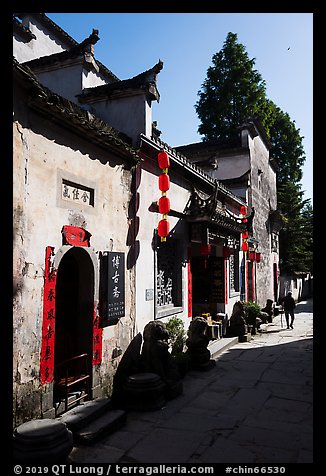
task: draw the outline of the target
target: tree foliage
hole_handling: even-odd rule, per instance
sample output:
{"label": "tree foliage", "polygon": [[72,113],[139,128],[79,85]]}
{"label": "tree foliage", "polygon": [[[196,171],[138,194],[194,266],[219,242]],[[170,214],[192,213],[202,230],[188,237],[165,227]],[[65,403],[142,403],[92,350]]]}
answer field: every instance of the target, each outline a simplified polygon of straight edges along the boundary
{"label": "tree foliage", "polygon": [[222,49],[213,55],[212,64],[207,71],[207,76],[198,94],[199,99],[195,105],[195,109],[200,120],[198,131],[203,137],[203,141],[232,141],[239,133],[239,128],[249,117],[257,117],[263,126],[271,143],[270,157],[276,161],[278,169],[277,176],[278,209],[285,219],[285,225],[280,234],[280,257],[284,273],[305,272],[312,271],[312,218],[313,212],[309,200],[303,200],[303,193],[301,189],[302,170],[305,160],[305,155],[300,131],[287,113],[283,112],[274,102],[267,98],[265,82],[258,71],[254,69],[255,59],[250,59],[243,45],[237,42],[237,34],[229,32]]}
{"label": "tree foliage", "polygon": [[282,274],[293,274],[313,272],[313,211],[309,200],[302,200],[303,192],[298,190],[298,187],[291,180],[280,185],[278,194],[285,210],[282,215],[285,216],[285,223],[283,228],[280,232],[280,248],[281,270]]}
{"label": "tree foliage", "polygon": [[298,185],[302,178],[302,167],[305,161],[305,155],[302,143],[303,138],[300,134],[300,129],[296,129],[295,122],[291,120],[289,115],[285,113],[273,103],[267,100],[274,110],[272,114],[272,120],[269,125],[269,135],[272,146],[270,152],[271,158],[275,158],[278,166],[277,181],[278,185],[291,181]]}
{"label": "tree foliage", "polygon": [[238,132],[238,126],[249,117],[254,116],[258,113],[265,100],[265,84],[259,72],[253,68],[255,59],[249,59],[243,45],[237,43],[237,35],[233,33],[228,33],[223,49],[212,56],[213,65],[208,68],[207,77],[202,86],[202,90],[198,93],[199,99],[195,106],[196,111],[201,121],[198,132],[204,136],[204,140],[232,139]]}

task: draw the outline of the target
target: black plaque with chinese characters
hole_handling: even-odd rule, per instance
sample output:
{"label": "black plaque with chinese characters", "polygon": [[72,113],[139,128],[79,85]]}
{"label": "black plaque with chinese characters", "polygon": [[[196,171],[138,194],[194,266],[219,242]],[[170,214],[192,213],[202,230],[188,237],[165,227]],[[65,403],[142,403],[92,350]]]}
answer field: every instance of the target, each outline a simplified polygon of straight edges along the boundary
{"label": "black plaque with chinese characters", "polygon": [[223,258],[214,257],[210,257],[210,268],[211,282],[210,303],[224,303],[224,291],[225,293],[224,286],[224,262]]}
{"label": "black plaque with chinese characters", "polygon": [[119,318],[125,316],[125,254],[120,252],[104,252],[101,258],[101,275],[100,298],[100,307],[103,326],[117,322]]}

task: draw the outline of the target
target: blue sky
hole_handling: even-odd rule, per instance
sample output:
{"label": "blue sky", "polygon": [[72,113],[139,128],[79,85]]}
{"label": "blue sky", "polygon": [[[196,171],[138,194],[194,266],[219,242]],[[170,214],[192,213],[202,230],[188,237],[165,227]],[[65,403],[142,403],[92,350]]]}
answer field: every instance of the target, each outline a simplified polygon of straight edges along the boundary
{"label": "blue sky", "polygon": [[300,130],[306,157],[303,173],[302,188],[305,198],[313,198],[313,13],[45,13],[49,17],[78,42],[89,36],[93,28],[98,29],[100,40],[95,46],[95,56],[120,79],[128,79],[152,67],[161,59],[164,64],[163,70],[159,73],[157,83],[161,98],[159,103],[153,102],[153,118],[162,132],[161,139],[172,147],[201,141],[201,137],[198,133],[199,120],[194,107],[198,99],[198,93],[206,77],[207,69],[212,63],[212,56],[222,48],[229,31],[238,34],[238,42],[243,44],[250,58],[255,58],[255,66],[266,83],[266,91],[268,98],[290,116]]}

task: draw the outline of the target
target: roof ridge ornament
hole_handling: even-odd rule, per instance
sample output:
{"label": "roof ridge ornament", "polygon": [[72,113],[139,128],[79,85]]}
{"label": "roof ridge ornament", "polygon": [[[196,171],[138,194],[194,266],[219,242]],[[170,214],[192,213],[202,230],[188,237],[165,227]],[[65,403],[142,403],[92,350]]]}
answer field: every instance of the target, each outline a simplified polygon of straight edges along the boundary
{"label": "roof ridge ornament", "polygon": [[69,51],[77,49],[78,50],[92,52],[90,53],[94,54],[94,46],[99,40],[100,39],[98,35],[99,31],[100,30],[94,29],[93,29],[91,34],[85,39],[80,43],[74,47]]}

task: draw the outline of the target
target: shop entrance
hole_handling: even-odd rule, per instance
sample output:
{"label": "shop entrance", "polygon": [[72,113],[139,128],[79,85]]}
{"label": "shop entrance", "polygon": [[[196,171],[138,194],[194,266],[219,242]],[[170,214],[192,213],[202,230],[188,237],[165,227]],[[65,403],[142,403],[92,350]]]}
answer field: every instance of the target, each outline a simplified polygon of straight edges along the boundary
{"label": "shop entrance", "polygon": [[55,336],[54,371],[54,404],[56,408],[65,411],[81,399],[89,399],[91,390],[92,348],[94,293],[94,269],[92,261],[88,253],[81,247],[73,247],[64,254],[58,266],[56,286],[56,313]]}
{"label": "shop entrance", "polygon": [[193,316],[200,315],[204,313],[209,313],[213,316],[216,312],[218,303],[224,305],[225,301],[225,288],[224,265],[224,261],[223,257],[211,256],[206,257],[200,256],[194,256],[191,261],[192,281]]}

